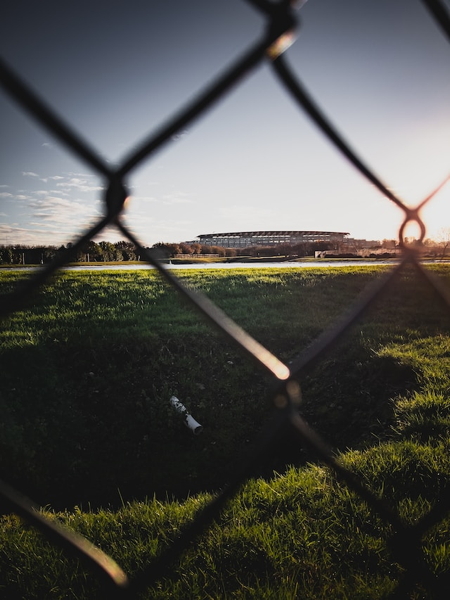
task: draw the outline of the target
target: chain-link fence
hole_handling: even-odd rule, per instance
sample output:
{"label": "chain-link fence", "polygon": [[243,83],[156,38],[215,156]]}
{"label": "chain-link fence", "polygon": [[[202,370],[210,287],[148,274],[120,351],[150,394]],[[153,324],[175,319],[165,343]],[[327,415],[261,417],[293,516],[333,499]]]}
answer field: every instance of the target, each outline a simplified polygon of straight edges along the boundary
{"label": "chain-link fence", "polygon": [[[366,487],[353,473],[343,466],[298,412],[299,386],[297,382],[325,352],[329,351],[379,296],[389,290],[407,266],[412,265],[418,274],[438,295],[448,311],[450,307],[450,293],[431,272],[424,268],[415,249],[402,244],[406,227],[414,222],[420,229],[420,243],[425,237],[425,226],[421,217],[421,211],[446,182],[440,182],[432,193],[413,208],[409,207],[387,187],[349,146],[330,121],[321,111],[291,69],[283,53],[297,25],[297,18],[290,1],[247,0],[266,16],[267,26],[260,40],[175,117],[160,128],[157,134],[146,139],[121,165],[114,169],[101,159],[77,133],[63,120],[5,64],[1,66],[3,87],[15,101],[69,150],[90,166],[92,170],[106,179],[109,185],[104,197],[105,215],[70,247],[56,256],[52,263],[44,266],[19,285],[15,291],[2,298],[1,315],[8,315],[20,308],[33,290],[45,284],[53,273],[70,261],[83,246],[107,226],[114,226],[139,249],[141,255],[226,338],[238,346],[247,357],[256,361],[276,381],[272,393],[278,416],[254,457],[217,497],[204,508],[171,546],[149,564],[141,574],[130,581],[116,564],[82,537],[71,533],[35,510],[34,505],[5,483],[0,483],[0,497],[4,506],[28,520],[58,545],[74,553],[96,572],[110,594],[132,598],[165,576],[180,557],[218,517],[226,502],[235,495],[251,474],[253,464],[260,460],[282,426],[289,422],[294,426],[300,442],[305,445],[334,472],[335,476],[361,497],[394,531],[390,544],[395,558],[404,569],[404,574],[391,598],[407,597],[418,580],[437,597],[443,597],[443,579],[437,579],[426,565],[421,544],[424,533],[441,521],[450,508],[450,485],[442,494],[441,498],[429,513],[413,525],[406,525],[396,511]],[[254,339],[205,296],[188,288],[150,252],[123,222],[122,213],[128,193],[124,182],[142,162],[148,160],[176,134],[199,117],[256,66],[269,59],[276,80],[311,118],[322,132],[369,182],[403,211],[404,219],[398,234],[403,253],[398,263],[365,292],[350,310],[321,335],[289,367]],[[450,38],[450,20],[444,5],[437,0],[423,0],[439,26]]]}

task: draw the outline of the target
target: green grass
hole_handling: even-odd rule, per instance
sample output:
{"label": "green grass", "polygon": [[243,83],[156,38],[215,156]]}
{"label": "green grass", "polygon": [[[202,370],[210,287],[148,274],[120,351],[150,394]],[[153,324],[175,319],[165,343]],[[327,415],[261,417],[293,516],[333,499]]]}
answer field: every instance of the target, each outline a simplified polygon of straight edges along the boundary
{"label": "green grass", "polygon": [[[15,314],[1,326],[2,382],[0,440],[1,475],[46,506],[48,515],[69,525],[108,552],[131,577],[173,541],[181,529],[227,480],[251,451],[261,427],[271,419],[270,379],[201,321],[155,273],[142,272],[63,273],[34,297],[32,307]],[[406,273],[330,353],[302,378],[302,414],[333,446],[341,461],[399,512],[405,523],[415,523],[435,505],[450,479],[449,439],[450,417],[449,387],[450,353],[449,318],[432,293],[411,271]],[[403,572],[388,543],[393,531],[303,448],[294,434],[286,431],[252,480],[248,481],[215,524],[146,598],[386,598]],[[365,286],[383,273],[384,267],[351,267],[344,269],[288,269],[179,272],[186,284],[205,292],[241,325],[285,361],[291,360],[343,311]],[[5,516],[0,523],[0,591],[10,598],[75,598],[102,597],[90,575],[14,516]],[[424,559],[438,577],[450,572],[449,519],[445,519],[423,537]],[[167,403],[172,393],[178,396],[205,428],[201,436],[193,437]],[[21,275],[2,271],[0,281],[3,290],[11,289]],[[433,598],[434,593],[418,586],[410,598]],[[432,269],[448,284],[450,269],[443,265]]]}

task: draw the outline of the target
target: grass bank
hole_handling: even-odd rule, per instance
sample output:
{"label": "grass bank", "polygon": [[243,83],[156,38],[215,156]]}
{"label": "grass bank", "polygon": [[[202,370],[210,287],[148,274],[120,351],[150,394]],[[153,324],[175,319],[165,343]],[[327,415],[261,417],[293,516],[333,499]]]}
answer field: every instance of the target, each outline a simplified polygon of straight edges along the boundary
{"label": "grass bank", "polygon": [[[34,297],[32,308],[18,312],[1,326],[2,387],[1,475],[56,512],[49,513],[79,531],[108,552],[131,575],[165,546],[250,453],[259,430],[273,413],[267,392],[270,382],[182,303],[176,294],[152,271],[62,274]],[[310,423],[332,443],[344,462],[377,492],[396,506],[406,521],[413,522],[435,504],[450,477],[449,444],[449,319],[430,291],[409,271],[326,358],[302,380],[303,403],[300,409]],[[402,573],[386,542],[390,529],[299,446],[295,436],[285,435],[222,517],[194,550],[189,551],[170,579],[165,580],[147,597],[194,598],[384,598]],[[349,305],[367,284],[382,273],[383,267],[351,267],[344,269],[288,269],[179,272],[187,284],[205,292],[262,343],[288,363]],[[70,563],[12,516],[2,519],[1,586],[14,597],[65,597],[69,588],[73,598],[83,598],[95,585],[79,566]],[[446,521],[426,535],[426,556],[433,571],[444,576],[450,568]],[[201,436],[193,437],[167,403],[172,393],[178,396],[205,428]],[[4,292],[16,283],[20,274],[5,272],[0,277]],[[441,265],[432,269],[448,284],[450,269]],[[434,597],[419,589],[415,598]]]}

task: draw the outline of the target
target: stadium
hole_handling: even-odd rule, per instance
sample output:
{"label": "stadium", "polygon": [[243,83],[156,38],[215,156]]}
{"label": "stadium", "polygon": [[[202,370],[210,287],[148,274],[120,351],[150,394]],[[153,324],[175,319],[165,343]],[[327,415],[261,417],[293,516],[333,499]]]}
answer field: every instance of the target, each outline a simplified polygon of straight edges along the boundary
{"label": "stadium", "polygon": [[197,236],[200,243],[207,246],[216,246],[226,248],[243,248],[255,246],[274,246],[282,244],[287,244],[292,245],[300,243],[313,243],[322,242],[333,243],[337,245],[341,244],[349,233],[343,232],[317,231],[249,231],[245,232],[235,232],[221,233],[201,234]]}

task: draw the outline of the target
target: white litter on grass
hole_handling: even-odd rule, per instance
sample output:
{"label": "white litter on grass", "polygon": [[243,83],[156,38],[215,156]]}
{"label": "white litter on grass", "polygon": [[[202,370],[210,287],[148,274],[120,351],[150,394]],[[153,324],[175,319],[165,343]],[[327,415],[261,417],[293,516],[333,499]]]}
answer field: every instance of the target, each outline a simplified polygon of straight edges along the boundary
{"label": "white litter on grass", "polygon": [[184,414],[185,420],[184,418],[185,424],[194,434],[194,435],[198,435],[202,432],[203,428],[190,414],[185,407],[177,397],[173,396],[170,398],[170,402],[175,409],[180,413]]}

